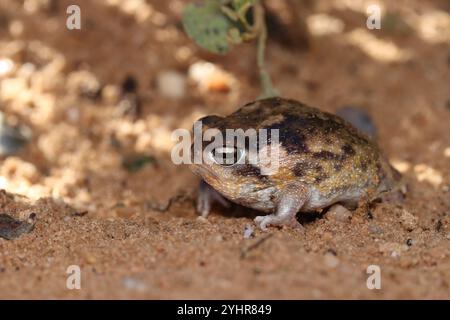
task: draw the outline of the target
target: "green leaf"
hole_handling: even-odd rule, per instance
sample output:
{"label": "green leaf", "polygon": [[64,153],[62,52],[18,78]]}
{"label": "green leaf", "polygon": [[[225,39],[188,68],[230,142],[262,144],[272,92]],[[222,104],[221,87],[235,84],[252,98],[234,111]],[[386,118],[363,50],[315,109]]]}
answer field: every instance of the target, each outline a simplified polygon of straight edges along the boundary
{"label": "green leaf", "polygon": [[149,164],[153,164],[157,161],[156,160],[153,156],[145,155],[136,155],[124,159],[122,162],[123,167],[128,171],[133,173],[138,171],[142,169],[145,165]]}
{"label": "green leaf", "polygon": [[229,48],[228,34],[230,29],[234,28],[234,24],[221,10],[221,5],[219,1],[210,0],[203,4],[190,4],[184,10],[182,19],[184,28],[189,37],[193,39],[198,45],[214,53],[224,54],[228,52]]}

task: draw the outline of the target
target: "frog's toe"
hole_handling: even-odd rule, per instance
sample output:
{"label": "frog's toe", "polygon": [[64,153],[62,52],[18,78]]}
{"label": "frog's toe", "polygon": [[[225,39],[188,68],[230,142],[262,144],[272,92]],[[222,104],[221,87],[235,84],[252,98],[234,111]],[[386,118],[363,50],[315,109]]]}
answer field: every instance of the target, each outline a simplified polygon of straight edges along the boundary
{"label": "frog's toe", "polygon": [[257,216],[254,220],[255,223],[258,224],[259,224],[261,230],[266,231],[267,229],[267,225],[270,224],[271,220],[272,220],[271,217],[272,216],[274,215],[269,215],[265,216]]}
{"label": "frog's toe", "polygon": [[220,203],[223,207],[228,208],[230,207],[230,203],[211,187],[201,180],[201,182],[198,195],[197,202],[196,210],[199,215],[206,218],[209,214],[211,210],[212,202],[216,202]]}
{"label": "frog's toe", "polygon": [[303,227],[295,218],[287,217],[281,217],[274,214],[270,214],[272,215],[261,216],[257,216],[254,220],[256,224],[259,224],[261,230],[266,231],[268,226],[290,226],[288,227],[303,229]]}
{"label": "frog's toe", "polygon": [[196,208],[197,213],[203,217],[205,217],[205,218],[209,215],[211,208],[211,203],[209,199],[203,195],[198,197]]}

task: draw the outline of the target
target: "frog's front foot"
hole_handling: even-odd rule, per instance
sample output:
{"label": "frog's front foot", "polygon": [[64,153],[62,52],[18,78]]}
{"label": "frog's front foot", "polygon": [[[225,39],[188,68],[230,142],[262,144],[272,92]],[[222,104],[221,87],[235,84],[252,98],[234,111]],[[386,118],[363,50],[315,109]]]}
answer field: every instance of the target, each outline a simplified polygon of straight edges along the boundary
{"label": "frog's front foot", "polygon": [[202,180],[200,184],[198,196],[197,201],[196,210],[198,214],[205,218],[210,214],[211,208],[213,202],[218,202],[226,208],[230,208],[230,203],[216,191],[205,182]]}
{"label": "frog's front foot", "polygon": [[303,226],[296,220],[296,215],[304,204],[307,198],[307,191],[303,184],[293,183],[283,190],[278,201],[276,213],[264,216],[258,216],[253,220],[259,225],[262,230],[267,230],[267,226],[271,225],[274,226],[288,226],[301,229],[303,230]]}
{"label": "frog's front foot", "polygon": [[255,223],[259,224],[261,230],[265,231],[267,230],[267,226],[288,226],[293,228],[297,228],[301,230],[303,230],[304,229],[302,225],[296,220],[296,216],[279,216],[275,214],[269,214],[271,215],[262,216],[258,216],[254,219]]}

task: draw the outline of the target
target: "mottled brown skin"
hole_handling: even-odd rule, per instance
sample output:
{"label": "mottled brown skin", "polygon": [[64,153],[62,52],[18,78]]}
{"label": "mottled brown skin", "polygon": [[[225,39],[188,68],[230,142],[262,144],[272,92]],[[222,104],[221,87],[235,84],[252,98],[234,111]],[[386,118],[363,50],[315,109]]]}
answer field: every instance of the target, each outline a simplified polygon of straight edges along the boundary
{"label": "mottled brown skin", "polygon": [[[254,220],[264,229],[269,225],[284,225],[299,226],[296,217],[297,212],[312,211],[330,206],[336,203],[352,206],[361,201],[371,201],[382,193],[391,190],[399,179],[399,174],[391,167],[386,159],[381,153],[376,143],[361,133],[349,123],[339,117],[305,105],[297,101],[278,98],[270,98],[249,103],[234,113],[226,117],[210,116],[201,119],[204,129],[215,128],[224,133],[226,129],[279,129],[279,141],[281,145],[280,168],[274,175],[262,175],[259,165],[243,164],[227,167],[215,163],[209,164],[193,165],[192,170],[203,178],[205,182],[228,199],[239,204],[265,212],[275,212],[271,215],[258,217]],[[210,206],[209,201],[211,192],[202,192],[199,198],[198,210],[205,216],[209,213]]]}

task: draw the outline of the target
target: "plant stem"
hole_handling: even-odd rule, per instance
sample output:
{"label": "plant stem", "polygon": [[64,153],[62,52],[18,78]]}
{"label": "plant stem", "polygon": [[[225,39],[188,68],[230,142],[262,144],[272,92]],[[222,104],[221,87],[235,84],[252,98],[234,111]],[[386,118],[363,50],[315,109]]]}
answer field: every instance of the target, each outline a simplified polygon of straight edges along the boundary
{"label": "plant stem", "polygon": [[269,74],[266,69],[265,60],[265,53],[267,38],[267,27],[265,21],[265,14],[263,6],[259,0],[254,5],[254,10],[255,26],[258,33],[257,46],[257,63],[259,71],[261,86],[262,93],[260,98],[267,98],[277,96],[279,95],[278,91],[274,88]]}

